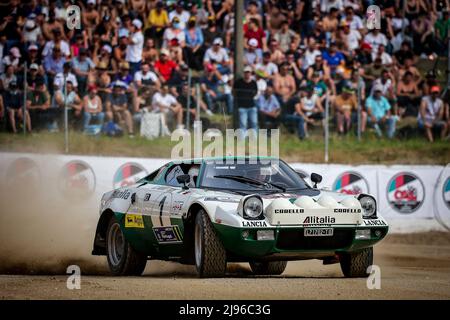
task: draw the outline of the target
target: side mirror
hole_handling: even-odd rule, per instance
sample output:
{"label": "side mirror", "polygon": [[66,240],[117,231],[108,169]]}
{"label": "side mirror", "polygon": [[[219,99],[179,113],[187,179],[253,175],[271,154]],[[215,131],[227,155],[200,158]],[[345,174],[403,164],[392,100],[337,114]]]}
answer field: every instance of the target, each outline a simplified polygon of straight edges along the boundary
{"label": "side mirror", "polygon": [[188,174],[185,174],[177,176],[177,181],[182,184],[184,185],[183,188],[184,189],[188,189],[187,184],[188,183],[190,182],[190,175]]}
{"label": "side mirror", "polygon": [[316,173],[312,173],[310,177],[311,181],[314,182],[314,188],[317,188],[317,184],[321,182],[322,181],[322,177],[321,175]]}

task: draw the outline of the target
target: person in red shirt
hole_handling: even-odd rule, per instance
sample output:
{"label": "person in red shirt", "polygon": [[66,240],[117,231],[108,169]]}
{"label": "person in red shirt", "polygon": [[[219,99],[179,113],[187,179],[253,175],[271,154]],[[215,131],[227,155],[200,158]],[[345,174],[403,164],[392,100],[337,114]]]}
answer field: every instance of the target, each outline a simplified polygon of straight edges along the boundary
{"label": "person in red shirt", "polygon": [[244,36],[246,40],[244,43],[244,46],[247,46],[248,40],[253,38],[257,40],[258,40],[258,48],[263,50],[264,51],[268,50],[267,49],[267,40],[266,35],[262,27],[260,27],[258,20],[255,18],[251,18],[248,23],[244,26]]}
{"label": "person in red shirt", "polygon": [[178,69],[178,67],[177,63],[170,59],[170,54],[167,49],[162,49],[160,53],[160,58],[155,63],[154,67],[156,72],[159,74],[161,83],[165,83],[171,78],[173,71]]}

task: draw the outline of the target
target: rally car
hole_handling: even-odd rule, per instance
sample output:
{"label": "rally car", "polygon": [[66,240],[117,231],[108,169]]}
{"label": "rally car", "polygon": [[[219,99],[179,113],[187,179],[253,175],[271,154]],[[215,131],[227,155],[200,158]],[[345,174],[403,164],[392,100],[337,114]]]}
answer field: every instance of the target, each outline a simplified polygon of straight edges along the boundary
{"label": "rally car", "polygon": [[92,255],[106,255],[109,267],[113,275],[141,275],[149,259],[169,260],[194,265],[200,277],[219,277],[225,275],[227,262],[249,262],[252,272],[258,275],[281,275],[289,260],[320,259],[324,264],[339,263],[345,277],[366,277],[373,262],[373,245],[385,237],[388,231],[388,224],[378,213],[375,197],[367,194],[349,195],[321,190],[316,186],[323,178],[314,172],[310,178],[314,185],[310,186],[301,176],[282,160],[273,158],[227,157],[223,158],[199,159],[170,162],[134,184],[105,193],[101,199],[100,214],[94,241]]}

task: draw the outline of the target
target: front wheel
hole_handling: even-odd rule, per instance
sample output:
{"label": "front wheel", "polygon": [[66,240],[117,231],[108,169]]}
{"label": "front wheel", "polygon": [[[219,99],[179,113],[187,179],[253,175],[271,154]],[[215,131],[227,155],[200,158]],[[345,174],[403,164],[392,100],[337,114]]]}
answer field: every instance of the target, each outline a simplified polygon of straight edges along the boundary
{"label": "front wheel", "polygon": [[107,260],[111,273],[116,276],[136,276],[141,275],[145,268],[147,260],[147,256],[134,250],[126,239],[122,231],[118,222],[115,217],[112,217],[109,223],[107,231]]}
{"label": "front wheel", "polygon": [[195,263],[198,274],[201,277],[221,277],[225,275],[226,269],[226,251],[217,235],[209,218],[205,211],[200,210],[197,215],[195,221],[194,249],[195,259]]}
{"label": "front wheel", "polygon": [[341,254],[339,258],[342,271],[345,277],[354,277],[352,278],[361,277],[368,277],[369,275],[367,268],[373,264],[373,248],[371,247],[356,252],[352,252],[346,253]]}
{"label": "front wheel", "polygon": [[271,261],[269,262],[251,262],[249,263],[252,270],[255,275],[280,275],[284,272],[287,265],[287,261]]}

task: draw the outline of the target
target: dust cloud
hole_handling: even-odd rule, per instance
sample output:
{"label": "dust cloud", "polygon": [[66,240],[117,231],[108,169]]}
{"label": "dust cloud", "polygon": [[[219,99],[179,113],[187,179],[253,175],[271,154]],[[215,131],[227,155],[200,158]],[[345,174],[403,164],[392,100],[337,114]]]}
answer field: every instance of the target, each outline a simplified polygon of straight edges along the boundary
{"label": "dust cloud", "polygon": [[63,194],[59,182],[60,166],[55,158],[50,155],[43,159],[39,168],[25,168],[27,163],[16,166],[21,170],[16,170],[10,166],[5,173],[4,177],[0,182],[0,273],[19,274],[66,274],[68,265],[78,265],[81,269],[82,274],[99,274],[107,272],[106,258],[91,255],[98,215],[99,195],[91,194],[84,198],[71,198]]}
{"label": "dust cloud", "polygon": [[56,194],[43,186],[33,186],[22,184],[8,185],[3,181],[0,188],[0,273],[37,274],[66,274],[67,267],[74,264],[80,266],[82,273],[97,274],[107,272],[106,260],[101,257],[91,256],[92,247],[98,214],[92,210],[98,205],[93,198],[86,201],[74,201],[61,199],[61,195]]}
{"label": "dust cloud", "polygon": [[[8,176],[8,171],[0,183],[0,274],[66,274],[67,267],[71,265],[78,265],[83,275],[110,275],[105,256],[91,256],[97,222],[99,217],[98,210],[101,194],[91,194],[83,198],[71,197],[64,194],[61,189],[58,173],[53,169],[59,167],[52,156],[45,159],[45,168],[41,170],[40,175],[32,174],[25,175],[20,173],[16,176]],[[195,276],[195,269],[191,266],[184,266],[177,263],[158,261],[148,261],[145,274],[158,277],[176,276]]]}

